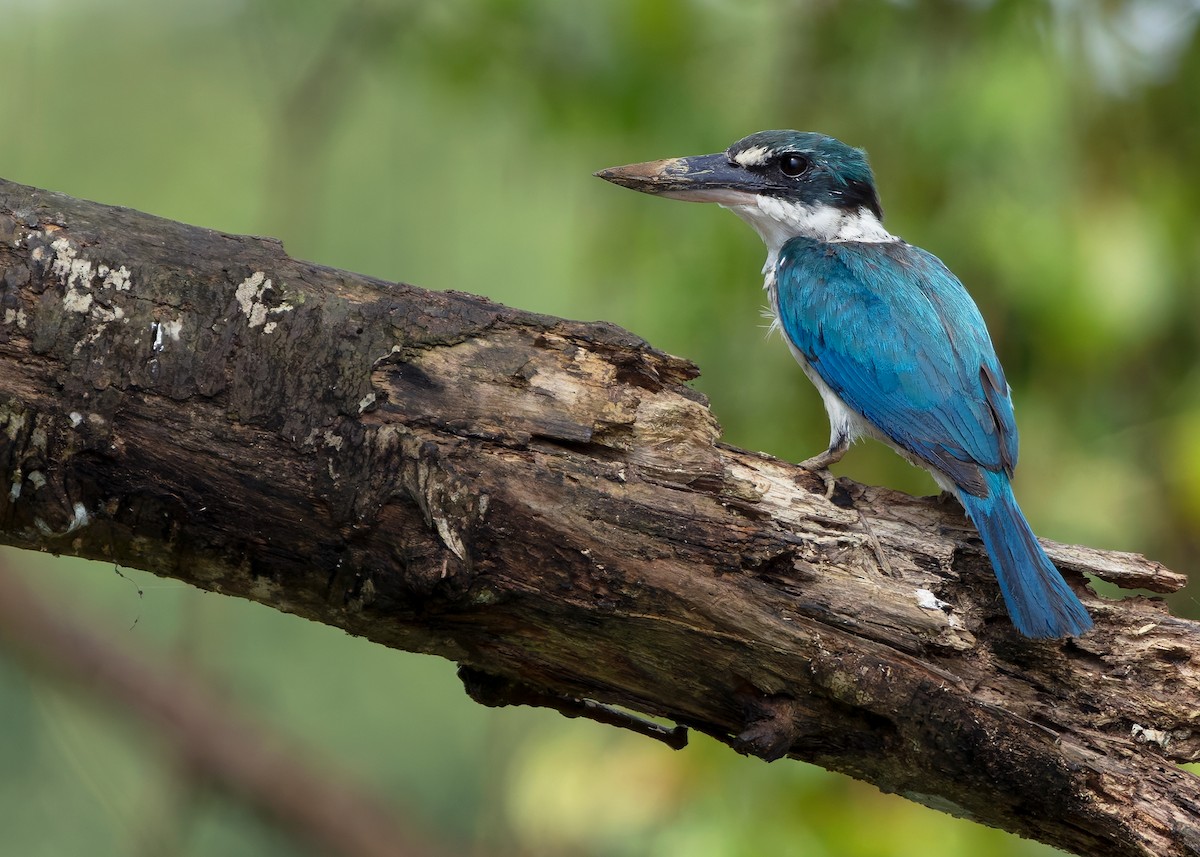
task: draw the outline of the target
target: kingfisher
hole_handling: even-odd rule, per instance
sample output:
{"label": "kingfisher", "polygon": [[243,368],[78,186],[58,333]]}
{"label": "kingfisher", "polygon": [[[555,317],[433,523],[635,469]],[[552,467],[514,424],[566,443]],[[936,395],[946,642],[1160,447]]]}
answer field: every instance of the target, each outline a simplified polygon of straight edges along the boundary
{"label": "kingfisher", "polygon": [[767,245],[764,286],[774,319],[797,362],[818,390],[831,424],[828,449],[800,465],[824,473],[860,436],[879,439],[914,464],[929,471],[939,486],[959,500],[982,539],[1013,624],[1027,638],[1052,638],[1081,635],[1093,625],[1087,611],[1044,552],[1016,501],[1011,484],[1019,450],[1011,393],[982,316],[964,286],[938,258],[886,231],[874,177],[865,152],[821,133],[771,129],[746,136],[721,153],[648,162],[600,170],[596,175],[620,186],[671,199],[716,203],[749,223]]}

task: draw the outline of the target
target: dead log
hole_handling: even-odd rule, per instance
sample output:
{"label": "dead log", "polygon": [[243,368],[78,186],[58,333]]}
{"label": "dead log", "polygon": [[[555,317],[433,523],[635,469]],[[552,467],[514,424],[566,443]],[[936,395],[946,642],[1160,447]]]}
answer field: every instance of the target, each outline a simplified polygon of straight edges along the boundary
{"label": "dead log", "polygon": [[396,648],[438,654],[461,664],[469,691],[483,703],[545,703],[572,715],[621,720],[605,703],[672,720],[765,759],[787,755],[852,775],[927,805],[1087,855],[1200,854],[1200,781],[1174,764],[1200,757],[1199,629],[1144,595],[1109,602],[1084,590],[1084,573],[1127,587],[1172,592],[1184,578],[1138,556],[1046,543],[1050,554],[1084,598],[1098,627],[1077,641],[1029,641],[1014,633],[977,538],[957,507],[841,480],[829,501],[819,480],[775,458],[727,447],[703,397],[687,386],[696,368],[611,325],[578,323],[507,308],[468,294],[427,292],[291,259],[272,240],[223,234],[0,181],[0,542],[110,561],[267,604]]}

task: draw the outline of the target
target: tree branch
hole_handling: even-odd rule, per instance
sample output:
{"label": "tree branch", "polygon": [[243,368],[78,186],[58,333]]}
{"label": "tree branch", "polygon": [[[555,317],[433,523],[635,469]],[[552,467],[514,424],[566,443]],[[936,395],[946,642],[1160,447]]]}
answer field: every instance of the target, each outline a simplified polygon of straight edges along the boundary
{"label": "tree branch", "polygon": [[840,480],[830,501],[820,480],[782,461],[725,446],[704,398],[686,386],[697,370],[611,325],[576,323],[505,308],[466,294],[425,292],[289,259],[276,241],[220,234],[0,181],[0,475],[0,540],[19,546],[105,559],[258,601],[398,648],[438,654],[496,679],[509,700],[591,700],[664,717],[767,759],[785,754],[843,772],[917,801],[1087,855],[1200,854],[1200,781],[1172,764],[1197,758],[1198,628],[1147,596],[1109,603],[1082,589],[1084,572],[1129,588],[1173,591],[1184,578],[1138,556],[1047,543],[1048,552],[1084,597],[1098,627],[1075,641],[1029,641],[1014,634],[974,532],[956,507]]}

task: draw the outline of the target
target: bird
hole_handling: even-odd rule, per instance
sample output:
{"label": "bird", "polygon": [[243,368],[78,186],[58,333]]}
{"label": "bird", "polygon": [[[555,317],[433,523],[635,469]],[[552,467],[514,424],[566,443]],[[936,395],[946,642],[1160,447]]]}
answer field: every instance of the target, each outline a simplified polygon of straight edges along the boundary
{"label": "bird", "polygon": [[864,151],[821,133],[770,129],[746,136],[721,153],[653,161],[599,170],[595,175],[619,186],[666,198],[712,203],[729,210],[753,227],[767,247],[764,282],[774,326],[781,329],[790,351],[818,391],[830,421],[829,448],[799,464],[819,473],[840,460],[854,441],[865,436],[882,441],[912,463],[929,471],[940,488],[957,498],[981,537],[1013,625],[1025,637],[1040,639],[1083,635],[1093,624],[1087,610],[1045,553],[1018,505],[1011,483],[1018,457],[1018,437],[1011,392],[982,315],[961,281],[936,257],[887,231],[875,178]]}

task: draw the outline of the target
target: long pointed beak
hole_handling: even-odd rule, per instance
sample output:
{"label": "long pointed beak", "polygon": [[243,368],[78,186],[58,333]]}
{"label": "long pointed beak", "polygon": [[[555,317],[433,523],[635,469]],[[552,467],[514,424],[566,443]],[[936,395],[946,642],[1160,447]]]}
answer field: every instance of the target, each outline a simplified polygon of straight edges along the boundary
{"label": "long pointed beak", "polygon": [[697,202],[714,202],[726,205],[750,204],[754,199],[753,187],[756,176],[730,162],[724,153],[710,155],[669,159],[610,168],[597,171],[596,176],[623,187],[658,196]]}

